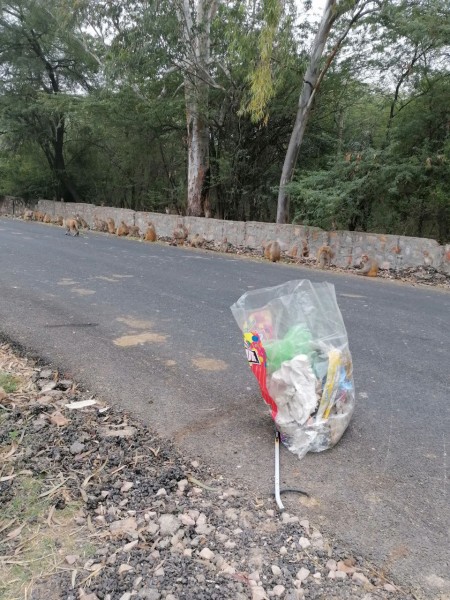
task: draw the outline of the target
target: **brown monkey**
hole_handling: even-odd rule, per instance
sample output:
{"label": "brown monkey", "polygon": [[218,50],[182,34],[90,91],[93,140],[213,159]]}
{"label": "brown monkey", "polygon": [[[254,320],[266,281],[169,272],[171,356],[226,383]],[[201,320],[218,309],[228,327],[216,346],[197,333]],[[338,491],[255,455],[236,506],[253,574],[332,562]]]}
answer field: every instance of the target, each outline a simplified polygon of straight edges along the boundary
{"label": "brown monkey", "polygon": [[89,229],[88,223],[78,214],[76,214],[75,218],[77,222],[79,228]]}
{"label": "brown monkey", "polygon": [[183,246],[185,241],[187,240],[188,235],[188,231],[186,227],[182,224],[180,224],[174,229],[173,234],[173,238],[175,245],[178,245]]}
{"label": "brown monkey", "polygon": [[371,277],[377,277],[378,272],[379,268],[378,262],[374,259],[369,258],[367,254],[361,256],[361,263],[362,269],[356,274]]}
{"label": "brown monkey", "polygon": [[39,222],[43,222],[44,216],[45,216],[44,213],[43,213],[39,211],[35,211],[34,216],[35,220]]}
{"label": "brown monkey", "polygon": [[191,247],[199,248],[203,247],[206,241],[203,236],[199,234],[195,234],[193,238],[191,239],[190,244]]}
{"label": "brown monkey", "polygon": [[277,241],[273,241],[271,245],[269,259],[273,262],[277,262],[280,260],[281,256],[281,249],[280,245]]}
{"label": "brown monkey", "polygon": [[322,269],[329,268],[331,264],[331,260],[334,255],[334,253],[330,246],[326,245],[320,247],[318,251],[316,264]]}
{"label": "brown monkey", "polygon": [[102,232],[108,232],[108,224],[104,221],[97,218],[99,217],[94,217],[94,226],[95,230]]}
{"label": "brown monkey", "polygon": [[308,244],[306,240],[302,240],[302,256],[303,258],[307,258],[309,255],[309,249]]}
{"label": "brown monkey", "polygon": [[271,241],[264,247],[264,257],[273,262],[278,262],[281,257],[281,249],[280,244],[276,241]]}
{"label": "brown monkey", "polygon": [[29,210],[25,210],[23,215],[23,219],[26,220],[33,220],[34,216],[34,215],[33,211]]}
{"label": "brown monkey", "polygon": [[66,220],[65,218],[66,235],[69,235],[73,231],[72,235],[74,236],[78,236],[79,232],[76,219],[72,218],[67,218]]}
{"label": "brown monkey", "polygon": [[138,226],[134,225],[133,225],[129,227],[129,235],[135,237],[140,237],[140,231]]}
{"label": "brown monkey", "polygon": [[107,221],[107,229],[108,233],[113,234],[117,233],[116,232],[116,228],[114,219],[110,218],[108,218]]}
{"label": "brown monkey", "polygon": [[122,219],[120,226],[117,229],[117,236],[125,236],[129,235],[129,228]]}
{"label": "brown monkey", "polygon": [[204,214],[205,218],[211,218],[212,216],[212,212],[210,203],[209,198],[206,198],[205,202],[204,203]]}
{"label": "brown monkey", "polygon": [[166,206],[165,209],[166,214],[175,215],[180,215],[180,213],[178,209],[173,205],[169,206]]}
{"label": "brown monkey", "polygon": [[270,248],[272,243],[271,241],[267,242],[263,242],[262,246],[263,250],[263,254],[264,258],[269,259],[270,252]]}
{"label": "brown monkey", "polygon": [[294,259],[297,258],[298,252],[298,246],[296,245],[295,244],[287,254],[287,257]]}
{"label": "brown monkey", "polygon": [[221,252],[228,253],[231,247],[231,245],[228,241],[226,237],[224,237],[220,245],[219,249]]}
{"label": "brown monkey", "polygon": [[43,223],[47,223],[47,224],[51,223],[51,218],[49,214],[45,213],[43,219]]}
{"label": "brown monkey", "polygon": [[147,225],[147,229],[144,237],[145,241],[154,242],[156,241],[157,237],[155,227],[154,225],[150,220]]}

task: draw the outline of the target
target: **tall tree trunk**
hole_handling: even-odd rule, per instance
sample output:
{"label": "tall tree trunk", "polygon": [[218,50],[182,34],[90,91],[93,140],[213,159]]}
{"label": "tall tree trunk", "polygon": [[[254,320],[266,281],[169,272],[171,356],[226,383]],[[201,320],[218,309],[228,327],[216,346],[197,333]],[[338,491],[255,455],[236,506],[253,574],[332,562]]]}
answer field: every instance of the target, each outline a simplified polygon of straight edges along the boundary
{"label": "tall tree trunk", "polygon": [[335,0],[327,0],[318,30],[314,40],[308,67],[304,77],[302,90],[300,95],[296,119],[283,166],[279,189],[277,211],[277,223],[287,223],[289,218],[289,197],[286,191],[286,186],[292,179],[294,172],[307,123],[310,115],[314,98],[328,69],[354,24],[364,16],[374,11],[366,7],[370,4],[370,0],[354,0],[352,8],[353,13],[327,58],[321,70],[319,68],[325,46],[331,29],[334,23],[339,16]]}
{"label": "tall tree trunk", "polygon": [[210,40],[211,23],[216,11],[218,0],[195,0],[193,8],[188,0],[181,0],[177,12],[182,31],[185,48],[187,68],[184,76],[187,128],[188,160],[188,183],[187,214],[194,216],[204,216],[205,204],[208,204],[209,149],[209,126],[208,119],[209,97],[209,86]]}
{"label": "tall tree trunk", "polygon": [[289,219],[289,197],[286,190],[286,186],[292,179],[297,161],[300,147],[302,143],[306,127],[311,111],[313,101],[324,74],[323,70],[319,71],[320,63],[328,36],[336,17],[336,0],[327,0],[319,28],[314,40],[309,64],[304,77],[303,85],[299,100],[298,109],[294,126],[289,143],[281,175],[277,209],[277,223],[287,223]]}
{"label": "tall tree trunk", "polygon": [[187,214],[193,216],[204,216],[204,204],[208,193],[207,188],[207,177],[209,169],[209,128],[205,113],[205,107],[204,102],[208,100],[208,86],[203,82],[197,81],[196,90],[190,81],[186,81],[185,85],[188,150],[188,191]]}
{"label": "tall tree trunk", "polygon": [[56,177],[61,187],[61,194],[66,202],[80,202],[81,199],[75,187],[71,181],[67,173],[65,164],[64,153],[65,120],[63,115],[59,115],[59,118],[55,128],[55,137],[53,141],[54,154],[53,159],[53,169]]}

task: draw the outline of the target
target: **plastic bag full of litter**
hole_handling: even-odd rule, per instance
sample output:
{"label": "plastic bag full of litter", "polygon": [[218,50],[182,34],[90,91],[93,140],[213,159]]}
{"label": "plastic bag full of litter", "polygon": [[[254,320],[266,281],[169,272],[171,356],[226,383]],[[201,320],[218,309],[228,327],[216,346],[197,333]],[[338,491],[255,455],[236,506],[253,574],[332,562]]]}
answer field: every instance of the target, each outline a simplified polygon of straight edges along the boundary
{"label": "plastic bag full of litter", "polygon": [[263,398],[269,406],[282,441],[290,450],[301,458],[309,451],[318,452],[331,448],[339,441],[349,422],[354,409],[355,397],[352,373],[352,362],[345,325],[336,300],[334,285],[327,283],[313,283],[308,280],[289,281],[279,286],[250,291],[245,294],[230,308],[243,334],[248,363],[258,381]]}

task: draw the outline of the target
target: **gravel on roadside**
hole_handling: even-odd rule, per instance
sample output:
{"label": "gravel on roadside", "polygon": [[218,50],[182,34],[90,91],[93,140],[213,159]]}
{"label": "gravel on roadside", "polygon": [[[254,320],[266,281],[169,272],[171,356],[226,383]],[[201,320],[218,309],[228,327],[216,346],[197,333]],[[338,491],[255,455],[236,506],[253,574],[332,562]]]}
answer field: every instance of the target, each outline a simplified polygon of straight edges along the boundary
{"label": "gravel on roadside", "polygon": [[0,345],[0,373],[10,385],[0,389],[0,598],[38,600],[225,600],[262,600],[270,598],[289,600],[413,600],[417,596],[395,583],[383,571],[326,536],[304,515],[278,514],[272,498],[261,498],[183,455],[167,440],[162,439],[139,421],[79,388],[71,377],[21,355],[5,342]]}

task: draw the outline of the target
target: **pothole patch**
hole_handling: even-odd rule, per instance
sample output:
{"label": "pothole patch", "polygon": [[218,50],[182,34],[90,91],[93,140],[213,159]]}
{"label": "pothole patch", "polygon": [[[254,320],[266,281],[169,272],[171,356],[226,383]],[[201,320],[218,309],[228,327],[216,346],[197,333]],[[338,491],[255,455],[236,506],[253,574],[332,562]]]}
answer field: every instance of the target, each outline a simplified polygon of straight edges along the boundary
{"label": "pothole patch", "polygon": [[197,368],[201,370],[210,371],[224,371],[228,368],[228,364],[224,361],[220,359],[209,358],[201,357],[197,357],[192,359],[192,364]]}
{"label": "pothole patch", "polygon": [[147,343],[162,343],[166,341],[167,336],[158,333],[148,332],[142,332],[144,333],[124,335],[118,338],[114,339],[113,343],[117,346],[122,347],[130,347],[140,345]]}

